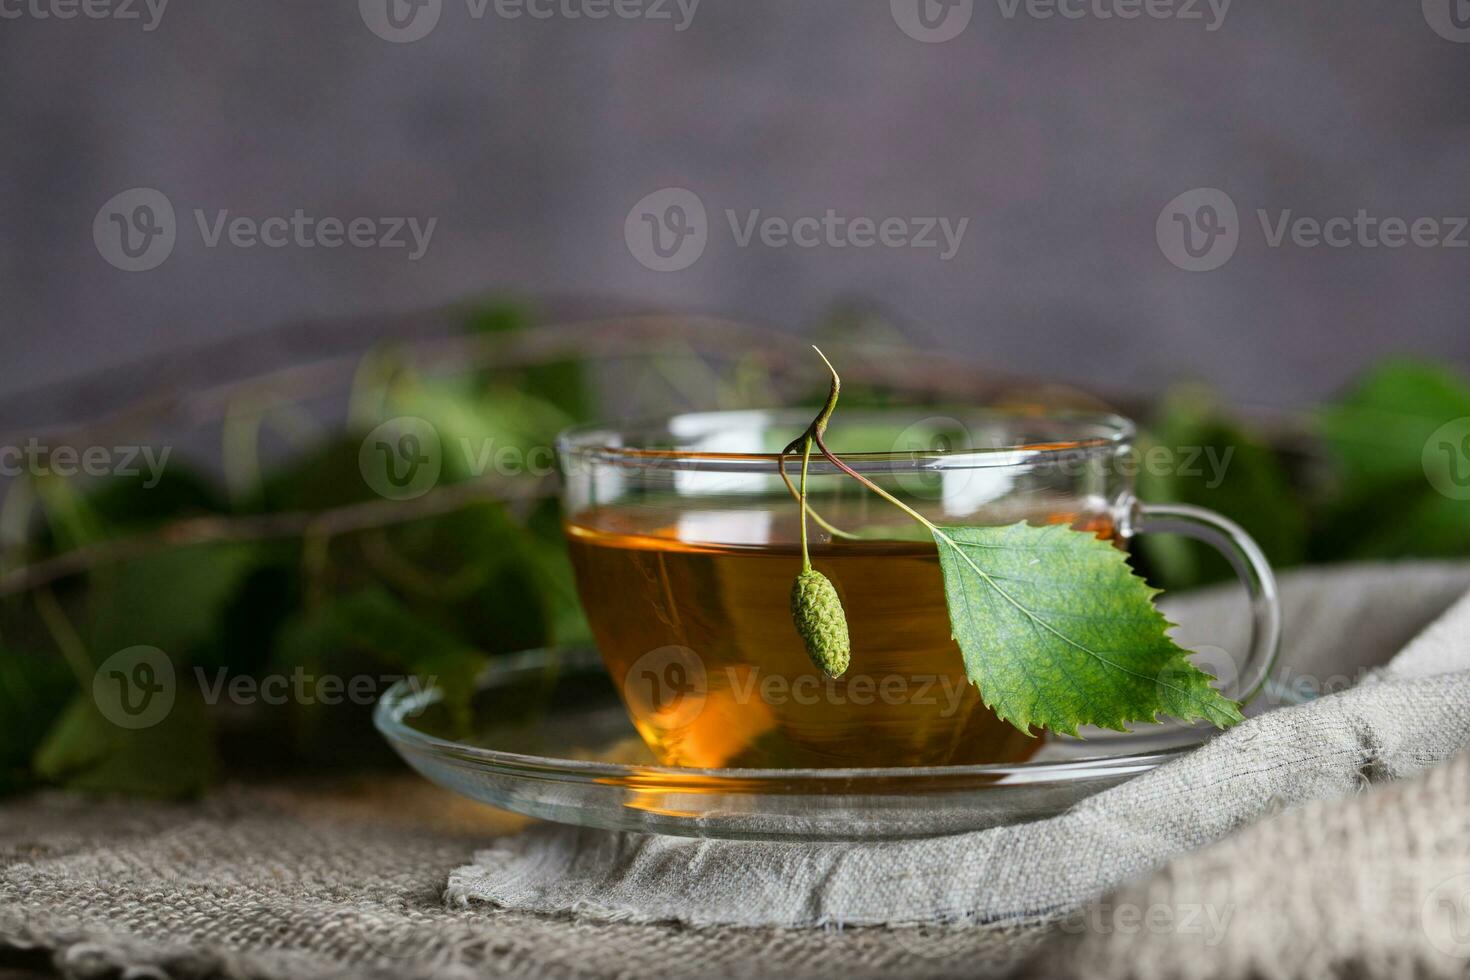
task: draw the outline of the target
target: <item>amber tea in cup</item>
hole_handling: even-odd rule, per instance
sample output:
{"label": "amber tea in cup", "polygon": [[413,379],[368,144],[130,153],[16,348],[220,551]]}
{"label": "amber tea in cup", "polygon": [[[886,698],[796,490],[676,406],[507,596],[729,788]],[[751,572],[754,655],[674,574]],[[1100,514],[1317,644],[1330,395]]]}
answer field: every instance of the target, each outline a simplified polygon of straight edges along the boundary
{"label": "amber tea in cup", "polygon": [[[642,738],[664,764],[697,768],[925,766],[1024,761],[1042,742],[996,718],[968,679],[951,630],[936,547],[928,532],[825,460],[813,459],[808,479],[809,502],[825,521],[859,539],[832,536],[815,521],[809,523],[812,562],[839,590],[853,647],[848,671],[831,679],[811,663],[792,621],[789,592],[800,565],[798,504],[779,476],[776,452],[804,429],[811,416],[768,412],[701,413],[621,428],[597,426],[567,432],[559,445],[565,477],[566,529],[579,592],[598,647]],[[1143,508],[1132,498],[1130,423],[1117,417],[1031,416],[977,412],[938,415],[897,410],[843,412],[828,431],[829,446],[848,463],[938,524],[1066,523],[1125,544]],[[1215,540],[1239,530],[1205,512],[1184,514],[1155,511],[1176,530]]]}

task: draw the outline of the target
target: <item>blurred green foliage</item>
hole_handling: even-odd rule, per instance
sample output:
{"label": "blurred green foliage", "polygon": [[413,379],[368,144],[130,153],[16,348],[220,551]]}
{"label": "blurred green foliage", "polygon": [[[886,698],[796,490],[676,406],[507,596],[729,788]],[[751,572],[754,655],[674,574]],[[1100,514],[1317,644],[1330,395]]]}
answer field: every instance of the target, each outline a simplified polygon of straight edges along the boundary
{"label": "blurred green foliage", "polygon": [[[1185,387],[1165,397],[1156,412],[1156,421],[1139,435],[1138,497],[1144,501],[1185,503],[1212,509],[1239,522],[1257,542],[1275,568],[1300,564],[1305,554],[1308,518],[1304,494],[1293,484],[1288,462],[1261,438],[1227,416],[1205,390]],[[1138,551],[1154,577],[1171,588],[1185,588],[1231,577],[1230,565],[1215,550],[1188,539],[1170,535],[1146,535],[1139,538]]]}
{"label": "blurred green foliage", "polygon": [[[1443,366],[1397,358],[1375,368],[1336,399],[1299,419],[1292,430],[1272,438],[1237,420],[1198,389],[1183,389],[1162,400],[1141,441],[1141,452],[1160,445],[1179,460],[1198,447],[1202,458],[1228,459],[1221,478],[1208,465],[1154,472],[1145,464],[1139,478],[1141,499],[1195,504],[1216,510],[1240,524],[1258,541],[1275,567],[1353,560],[1470,557],[1470,502],[1437,491],[1427,468],[1437,464],[1431,438],[1442,425],[1470,417],[1470,380]],[[1149,576],[1168,588],[1187,588],[1231,577],[1227,564],[1203,545],[1175,537],[1150,535],[1139,538],[1139,558]]]}
{"label": "blurred green foliage", "polygon": [[[248,712],[206,696],[216,677],[425,675],[459,693],[496,654],[587,639],[553,495],[501,500],[480,497],[422,516],[348,528],[174,543],[0,598],[0,793],[44,782],[84,790],[175,797],[198,793],[221,771],[362,761],[383,753],[364,704],[331,706],[301,697],[279,706],[255,701]],[[1464,378],[1432,365],[1397,360],[1376,370],[1287,439],[1238,421],[1202,390],[1182,389],[1160,402],[1140,446],[1198,447],[1226,465],[1142,470],[1142,498],[1190,502],[1218,510],[1248,528],[1276,565],[1369,558],[1470,555],[1470,504],[1438,494],[1423,473],[1424,442],[1441,424],[1470,415],[1470,387]],[[596,410],[586,365],[573,360],[425,378],[382,350],[365,359],[351,393],[347,428],[269,466],[258,459],[258,429],[226,423],[224,479],[217,481],[172,459],[156,486],[122,476],[79,486],[51,477],[29,481],[41,518],[23,549],[22,565],[188,522],[219,522],[326,513],[386,503],[365,481],[359,458],[365,436],[386,419],[413,415],[433,425],[444,447],[440,488],[478,478],[487,462],[473,447],[544,452],[559,430]],[[177,702],[163,723],[136,732],[112,725],[91,696],[96,666],[116,651],[142,643],[165,651],[178,672]],[[649,380],[742,406],[774,400],[771,378],[751,360],[718,375],[701,361],[653,361]],[[1148,574],[1173,589],[1207,583],[1229,574],[1220,560],[1180,539],[1144,537],[1138,556]],[[496,304],[467,312],[470,332],[496,335],[522,330],[531,322],[526,309]],[[884,405],[895,393],[853,384],[855,402]],[[448,711],[463,718],[466,704],[451,700]]]}
{"label": "blurred green foliage", "polygon": [[[224,768],[293,766],[371,759],[380,741],[370,728],[370,705],[308,696],[275,706],[254,695],[244,713],[216,685],[216,678],[433,677],[451,692],[465,692],[490,657],[504,652],[587,640],[551,484],[539,495],[500,503],[491,492],[442,512],[329,534],[316,532],[170,546],[107,563],[27,593],[0,598],[0,711],[5,719],[0,751],[0,792],[46,782],[86,791],[177,797],[199,793],[221,770],[220,749],[237,753]],[[586,416],[593,402],[582,364],[571,362],[422,378],[382,351],[367,358],[352,394],[348,429],[270,468],[253,458],[224,461],[225,473],[263,473],[257,481],[225,489],[173,458],[155,487],[138,478],[108,478],[81,488],[50,476],[33,481],[43,520],[24,557],[30,562],[184,522],[326,513],[387,502],[367,483],[358,458],[365,437],[378,423],[401,415],[425,419],[439,434],[443,450],[440,489],[494,472],[494,451],[548,466],[555,433]],[[118,727],[102,716],[92,695],[92,674],[109,655],[139,644],[164,650],[176,670],[176,701],[164,722],[137,731]],[[498,305],[468,312],[471,332],[515,332],[530,322],[525,310]],[[234,737],[220,728],[245,725]]]}

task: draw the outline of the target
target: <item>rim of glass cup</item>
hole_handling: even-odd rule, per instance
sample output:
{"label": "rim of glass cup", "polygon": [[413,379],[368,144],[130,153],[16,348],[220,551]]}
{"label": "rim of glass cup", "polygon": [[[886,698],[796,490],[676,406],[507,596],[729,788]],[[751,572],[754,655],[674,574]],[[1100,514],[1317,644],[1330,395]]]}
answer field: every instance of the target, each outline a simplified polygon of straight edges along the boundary
{"label": "rim of glass cup", "polygon": [[[1101,452],[1116,452],[1131,445],[1138,433],[1132,420],[1114,413],[1057,411],[1039,412],[940,404],[847,409],[834,419],[830,432],[839,431],[844,423],[909,416],[914,424],[931,419],[1004,422],[1027,422],[1072,427],[1071,436],[1048,442],[1033,441],[958,450],[922,450],[850,451],[834,449],[845,462],[861,471],[893,471],[918,467],[923,469],[1005,467],[1049,457],[1086,456]],[[793,440],[810,424],[814,409],[756,409],[703,411],[614,422],[594,422],[567,428],[556,439],[556,449],[564,465],[583,462],[646,468],[668,468],[723,472],[774,469],[781,455],[775,452],[736,452],[617,444],[621,441],[650,442],[652,433],[661,433],[665,441],[696,438],[722,431],[775,427],[790,428]],[[811,470],[817,473],[835,472],[837,468],[813,451]]]}

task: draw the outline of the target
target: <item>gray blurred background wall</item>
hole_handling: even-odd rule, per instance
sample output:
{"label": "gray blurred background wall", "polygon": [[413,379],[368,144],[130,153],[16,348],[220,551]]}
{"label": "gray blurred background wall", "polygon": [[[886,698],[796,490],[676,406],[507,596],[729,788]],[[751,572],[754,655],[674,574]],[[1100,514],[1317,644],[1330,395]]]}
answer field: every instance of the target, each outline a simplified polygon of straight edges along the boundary
{"label": "gray blurred background wall", "polygon": [[[73,0],[0,0],[0,339],[0,395],[302,319],[429,308],[484,289],[603,298],[619,308],[706,311],[802,330],[839,298],[871,297],[932,342],[1009,370],[1149,392],[1181,378],[1206,378],[1235,400],[1288,405],[1323,395],[1382,353],[1404,350],[1470,364],[1470,248],[1271,245],[1257,215],[1441,218],[1470,214],[1470,30],[1465,1],[1245,0],[1123,19],[1139,0],[1074,0],[1070,18],[1000,0],[947,8],[931,0],[713,0],[628,3],[597,20],[598,0],[539,0],[545,19],[459,0],[399,7],[400,19],[438,14],[425,37],[388,41],[379,0],[173,0],[158,18],[139,0],[87,0],[117,17],[59,19]],[[742,246],[724,213],[770,215],[970,219],[952,260],[931,249]],[[261,220],[302,210],[309,217],[438,219],[426,253],[410,261],[408,248],[209,247],[193,212]],[[624,233],[631,210],[646,194],[685,187],[708,209],[706,249],[687,269],[659,273],[639,262]],[[134,187],[157,189],[176,211],[176,242],[163,263],[128,273],[106,262],[92,231],[105,202]],[[1219,188],[1238,209],[1236,252],[1209,272],[1178,268],[1155,233],[1166,204],[1193,188]],[[937,44],[912,38],[918,2],[942,32],[970,13],[959,34]]]}

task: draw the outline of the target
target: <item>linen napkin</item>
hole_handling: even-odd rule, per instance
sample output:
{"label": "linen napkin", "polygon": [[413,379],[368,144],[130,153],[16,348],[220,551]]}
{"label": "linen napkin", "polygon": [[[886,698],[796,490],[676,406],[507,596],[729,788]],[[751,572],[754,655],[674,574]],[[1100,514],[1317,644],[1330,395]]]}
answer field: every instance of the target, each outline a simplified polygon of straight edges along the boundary
{"label": "linen napkin", "polygon": [[[1372,783],[1397,779],[1439,763],[1470,744],[1470,571],[1464,565],[1416,564],[1305,570],[1282,578],[1286,647],[1262,713],[1157,770],[1087,799],[1055,818],[947,837],[896,842],[788,843],[689,839],[541,824],[516,837],[502,838],[450,875],[445,899],[452,905],[492,904],[506,908],[626,922],[675,922],[693,926],[788,927],[1018,922],[1060,917],[1179,855],[1201,848],[1268,814],[1308,801],[1339,800]],[[1187,625],[1178,636],[1185,646],[1239,644],[1243,601],[1233,589],[1215,589],[1182,599],[1168,611]],[[1288,695],[1308,702],[1276,707]]]}

